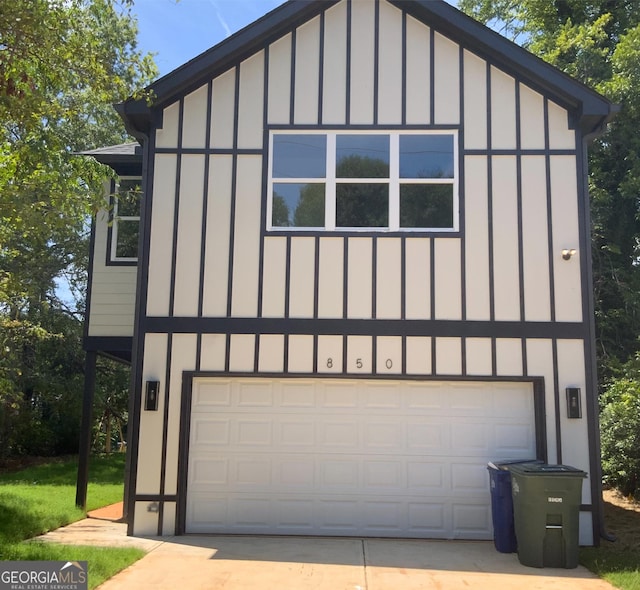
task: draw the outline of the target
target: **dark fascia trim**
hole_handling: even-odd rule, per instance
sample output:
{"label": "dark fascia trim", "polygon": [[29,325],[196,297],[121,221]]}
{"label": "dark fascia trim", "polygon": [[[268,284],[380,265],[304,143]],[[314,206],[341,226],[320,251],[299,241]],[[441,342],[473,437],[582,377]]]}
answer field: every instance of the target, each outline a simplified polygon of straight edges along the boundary
{"label": "dark fascia trim", "polygon": [[582,133],[586,135],[601,133],[617,109],[610,101],[588,87],[477,21],[442,0],[388,0],[394,5],[421,21],[433,26],[437,31],[448,36],[465,47],[489,58],[491,63],[517,74],[519,79],[529,79],[561,104],[577,113]]}
{"label": "dark fascia trim", "polygon": [[337,319],[258,318],[257,318],[145,317],[143,321],[143,333],[194,333],[253,334],[281,334],[356,335],[379,336],[392,335],[446,337],[527,338],[564,339],[584,339],[588,333],[588,327],[578,322],[514,322],[438,320]]}
{"label": "dark fascia trim", "polygon": [[94,351],[108,353],[127,353],[131,355],[133,338],[131,337],[117,337],[107,336],[103,337],[99,336],[85,336],[83,342],[83,347],[85,351]]}
{"label": "dark fascia trim", "polygon": [[281,36],[336,4],[340,0],[290,0],[205,52],[151,84],[147,89],[151,95],[154,104],[150,106],[145,99],[129,99],[113,106],[123,119],[127,129],[136,138],[148,132],[151,124],[152,111],[175,100],[239,63],[261,49],[272,40]]}

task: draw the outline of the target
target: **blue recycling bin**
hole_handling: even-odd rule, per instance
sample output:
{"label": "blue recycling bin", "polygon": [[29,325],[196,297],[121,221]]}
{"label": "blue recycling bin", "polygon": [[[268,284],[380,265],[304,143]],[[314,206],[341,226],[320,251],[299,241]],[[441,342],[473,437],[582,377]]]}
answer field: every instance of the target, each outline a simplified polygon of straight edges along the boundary
{"label": "blue recycling bin", "polygon": [[509,466],[524,463],[539,463],[540,461],[530,459],[528,460],[514,460],[489,463],[487,468],[490,476],[490,483],[492,518],[494,533],[494,544],[497,551],[504,553],[515,553],[518,548],[515,530],[511,475]]}
{"label": "blue recycling bin", "polygon": [[513,503],[511,487],[511,473],[505,468],[500,468],[499,464],[491,463],[487,467],[490,478],[491,506],[494,534],[494,544],[497,551],[504,553],[513,553],[517,551],[517,542],[515,534],[513,508]]}

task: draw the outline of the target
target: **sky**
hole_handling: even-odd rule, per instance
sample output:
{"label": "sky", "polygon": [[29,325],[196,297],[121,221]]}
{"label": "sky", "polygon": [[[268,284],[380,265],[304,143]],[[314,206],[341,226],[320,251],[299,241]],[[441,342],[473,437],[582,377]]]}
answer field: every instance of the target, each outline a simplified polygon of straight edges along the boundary
{"label": "sky", "polygon": [[156,54],[155,61],[160,71],[161,76],[165,75],[220,42],[224,39],[283,3],[285,0],[135,0],[133,12],[138,18],[139,36],[139,49]]}
{"label": "sky", "polygon": [[[133,13],[137,16],[139,31],[139,48],[144,52],[156,53],[155,60],[162,77],[285,2],[282,0],[134,0]],[[450,4],[455,4],[454,0],[447,0]]]}

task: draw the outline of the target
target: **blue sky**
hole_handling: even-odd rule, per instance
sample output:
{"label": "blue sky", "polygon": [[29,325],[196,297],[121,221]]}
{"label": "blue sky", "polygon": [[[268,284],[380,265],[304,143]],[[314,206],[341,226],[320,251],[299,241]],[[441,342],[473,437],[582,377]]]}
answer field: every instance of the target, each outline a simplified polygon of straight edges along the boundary
{"label": "blue sky", "polygon": [[[139,46],[142,51],[156,53],[155,60],[161,75],[167,74],[283,3],[285,0],[135,0],[133,11],[138,18],[139,34]],[[448,0],[451,4],[455,4],[455,0]]]}
{"label": "blue sky", "polygon": [[165,75],[283,3],[285,0],[135,0],[133,11],[137,16],[139,29],[139,48],[145,51],[156,53],[155,60],[161,75]]}

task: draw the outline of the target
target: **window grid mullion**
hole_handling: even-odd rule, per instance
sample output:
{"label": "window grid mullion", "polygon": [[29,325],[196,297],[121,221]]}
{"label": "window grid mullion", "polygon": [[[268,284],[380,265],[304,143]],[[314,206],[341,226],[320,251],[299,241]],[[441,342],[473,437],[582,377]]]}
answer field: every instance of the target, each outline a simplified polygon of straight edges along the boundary
{"label": "window grid mullion", "polygon": [[326,165],[325,205],[325,229],[333,232],[336,228],[336,133],[328,133],[326,144],[327,148]]}
{"label": "window grid mullion", "polygon": [[390,141],[390,158],[389,181],[389,229],[396,232],[399,228],[400,213],[399,178],[399,134],[394,133],[389,135]]}

